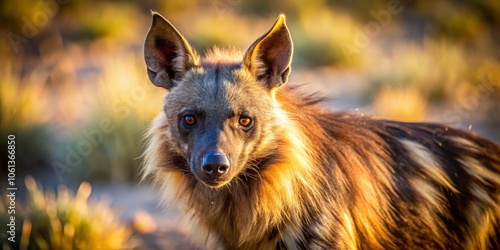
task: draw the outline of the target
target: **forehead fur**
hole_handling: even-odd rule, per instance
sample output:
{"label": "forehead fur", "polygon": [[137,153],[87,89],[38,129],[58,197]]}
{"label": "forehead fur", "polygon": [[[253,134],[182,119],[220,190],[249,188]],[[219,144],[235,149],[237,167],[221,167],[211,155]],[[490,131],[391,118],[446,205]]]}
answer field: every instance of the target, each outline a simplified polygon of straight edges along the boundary
{"label": "forehead fur", "polygon": [[242,63],[243,57],[243,53],[239,50],[235,48],[232,47],[224,49],[221,49],[217,47],[215,47],[208,51],[207,51],[202,59],[202,64],[208,65],[211,64],[238,64]]}
{"label": "forehead fur", "polygon": [[201,60],[201,66],[191,69],[179,83],[173,88],[167,96],[166,109],[174,107],[181,109],[185,107],[194,108],[211,112],[215,111],[219,113],[227,110],[237,112],[244,107],[258,107],[258,105],[268,105],[262,98],[269,94],[266,88],[254,79],[251,74],[243,65],[243,53],[233,48],[223,50],[218,48],[214,48],[206,53]]}

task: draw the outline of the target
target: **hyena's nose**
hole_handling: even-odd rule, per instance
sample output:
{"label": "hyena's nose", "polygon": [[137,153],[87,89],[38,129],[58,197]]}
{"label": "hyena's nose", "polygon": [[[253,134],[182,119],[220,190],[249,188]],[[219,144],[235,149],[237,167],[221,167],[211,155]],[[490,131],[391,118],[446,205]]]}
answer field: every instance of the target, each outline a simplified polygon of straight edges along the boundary
{"label": "hyena's nose", "polygon": [[208,152],[202,159],[202,171],[206,174],[215,179],[227,173],[229,170],[230,165],[226,155],[220,152]]}

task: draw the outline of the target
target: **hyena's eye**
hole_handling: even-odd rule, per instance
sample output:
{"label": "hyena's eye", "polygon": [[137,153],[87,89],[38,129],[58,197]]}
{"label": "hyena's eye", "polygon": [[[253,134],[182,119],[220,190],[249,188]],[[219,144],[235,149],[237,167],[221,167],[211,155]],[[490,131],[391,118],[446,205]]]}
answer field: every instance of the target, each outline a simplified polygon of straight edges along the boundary
{"label": "hyena's eye", "polygon": [[252,119],[248,117],[242,116],[239,119],[239,125],[243,126],[241,127],[249,128],[252,124]]}
{"label": "hyena's eye", "polygon": [[196,120],[195,116],[191,115],[186,115],[183,117],[184,125],[187,127],[194,127],[192,126],[196,125]]}

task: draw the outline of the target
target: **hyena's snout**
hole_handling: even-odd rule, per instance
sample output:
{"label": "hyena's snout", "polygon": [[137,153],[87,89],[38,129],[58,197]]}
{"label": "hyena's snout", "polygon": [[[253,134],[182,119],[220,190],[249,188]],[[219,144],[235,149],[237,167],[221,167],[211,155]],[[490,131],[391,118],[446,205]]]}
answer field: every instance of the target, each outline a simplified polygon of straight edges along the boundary
{"label": "hyena's snout", "polygon": [[193,142],[192,146],[190,163],[192,172],[199,181],[210,187],[220,187],[230,182],[236,173],[236,165],[237,159],[234,158],[239,152],[235,146],[234,141],[230,139],[223,129],[206,127],[204,131],[200,132]]}
{"label": "hyena's snout", "polygon": [[211,187],[220,187],[231,181],[232,175],[231,161],[228,155],[225,154],[223,150],[213,149],[202,153],[197,156],[191,168],[196,178],[203,183]]}
{"label": "hyena's snout", "polygon": [[213,151],[207,153],[202,157],[201,164],[201,170],[206,179],[211,180],[218,180],[223,176],[228,173],[230,167],[230,163],[226,155],[221,152]]}

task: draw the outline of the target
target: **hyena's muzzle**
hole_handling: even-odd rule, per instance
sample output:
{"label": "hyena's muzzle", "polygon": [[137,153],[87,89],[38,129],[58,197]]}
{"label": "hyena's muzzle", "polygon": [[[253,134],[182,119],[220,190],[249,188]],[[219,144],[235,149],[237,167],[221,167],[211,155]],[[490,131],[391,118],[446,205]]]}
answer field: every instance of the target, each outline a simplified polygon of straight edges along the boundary
{"label": "hyena's muzzle", "polygon": [[225,133],[219,129],[215,128],[213,129],[205,128],[203,132],[193,138],[192,144],[192,149],[190,157],[190,167],[191,171],[198,180],[211,187],[220,187],[230,182],[234,175],[235,171],[235,167],[230,164],[235,161],[231,160],[233,150],[226,139]]}

